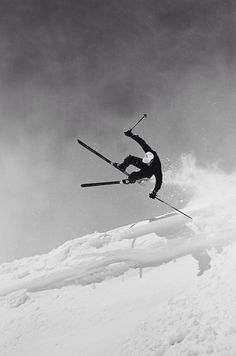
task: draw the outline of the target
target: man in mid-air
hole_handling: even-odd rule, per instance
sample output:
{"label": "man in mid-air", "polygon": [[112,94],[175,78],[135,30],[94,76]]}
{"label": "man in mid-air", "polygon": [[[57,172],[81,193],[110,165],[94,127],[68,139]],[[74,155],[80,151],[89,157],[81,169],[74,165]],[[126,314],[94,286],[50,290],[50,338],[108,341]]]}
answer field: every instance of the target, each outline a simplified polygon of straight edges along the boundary
{"label": "man in mid-air", "polygon": [[123,133],[134,140],[141,146],[145,153],[144,157],[142,158],[131,155],[125,158],[121,164],[115,163],[113,165],[123,171],[124,171],[131,165],[135,166],[135,167],[139,168],[139,171],[135,171],[130,174],[128,180],[130,183],[134,183],[138,180],[145,178],[151,178],[154,174],[155,178],[155,186],[153,190],[149,195],[150,198],[155,199],[158,191],[161,187],[162,183],[162,172],[161,163],[159,158],[156,152],[141,138],[137,135],[132,133],[132,130],[129,130]]}

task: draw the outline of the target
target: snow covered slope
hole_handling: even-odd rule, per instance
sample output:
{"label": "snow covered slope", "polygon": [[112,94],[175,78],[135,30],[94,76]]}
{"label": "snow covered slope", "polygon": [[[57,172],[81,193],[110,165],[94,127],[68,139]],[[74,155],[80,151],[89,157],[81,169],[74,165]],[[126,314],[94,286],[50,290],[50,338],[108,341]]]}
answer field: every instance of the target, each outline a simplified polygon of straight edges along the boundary
{"label": "snow covered slope", "polygon": [[[95,233],[69,241],[47,254],[23,259],[0,265],[0,356],[12,356],[34,355],[57,356],[67,355],[106,356],[124,355],[128,356],[163,355],[236,355],[235,333],[236,307],[235,259],[236,251],[235,234],[236,226],[235,211],[236,201],[235,188],[236,178],[234,174],[227,175],[214,170],[209,172],[190,165],[185,173],[178,170],[176,175],[169,178],[175,184],[194,187],[192,198],[184,208],[187,213],[193,216],[193,222],[176,213],[172,213],[157,217],[102,233]],[[198,263],[192,257],[201,256],[206,249],[211,259],[211,268],[198,277]]]}
{"label": "snow covered slope", "polygon": [[90,356],[101,355],[125,355],[129,356],[158,355],[213,355],[226,356],[236,354],[235,329],[236,307],[236,285],[235,281],[236,263],[235,257],[236,249],[235,244],[225,249],[221,254],[212,255],[212,268],[200,277],[196,277],[196,267],[193,260],[189,257],[183,258],[176,262],[172,262],[159,268],[145,270],[142,280],[131,273],[122,278],[117,278],[92,286],[79,286],[73,285],[58,289],[41,291],[34,293],[30,293],[23,290],[16,291],[1,299],[0,318],[0,354],[4,356],[47,355],[58,356],[67,355],[71,356],[82,355]]}
{"label": "snow covered slope", "polygon": [[188,219],[176,213],[172,213],[153,219],[103,233],[96,233],[69,241],[46,255],[42,255],[24,259],[0,266],[1,279],[0,296],[22,289],[32,292],[60,287],[71,284],[78,284],[83,285],[100,282],[106,279],[122,275],[130,269],[143,268],[158,266],[179,257],[187,255],[206,248],[215,247],[219,248],[234,240],[234,235],[227,233],[228,227],[224,227],[224,234],[216,234],[207,236],[202,229]]}

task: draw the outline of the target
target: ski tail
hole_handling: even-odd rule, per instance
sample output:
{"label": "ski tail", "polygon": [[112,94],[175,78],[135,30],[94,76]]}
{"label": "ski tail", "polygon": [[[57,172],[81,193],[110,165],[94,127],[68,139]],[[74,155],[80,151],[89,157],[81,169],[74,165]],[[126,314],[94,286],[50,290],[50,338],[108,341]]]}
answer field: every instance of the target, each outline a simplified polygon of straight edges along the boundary
{"label": "ski tail", "polygon": [[81,187],[85,188],[89,187],[104,186],[108,185],[125,184],[129,184],[128,178],[124,180],[111,181],[103,182],[87,183],[81,184]]}
{"label": "ski tail", "polygon": [[120,169],[118,168],[120,167],[115,166],[113,162],[109,159],[103,155],[101,154],[97,151],[89,146],[85,143],[79,139],[77,139],[77,142],[82,146],[91,152],[96,155],[100,158],[104,160],[106,162],[111,165],[118,170],[127,176],[129,176],[129,174],[127,172]]}

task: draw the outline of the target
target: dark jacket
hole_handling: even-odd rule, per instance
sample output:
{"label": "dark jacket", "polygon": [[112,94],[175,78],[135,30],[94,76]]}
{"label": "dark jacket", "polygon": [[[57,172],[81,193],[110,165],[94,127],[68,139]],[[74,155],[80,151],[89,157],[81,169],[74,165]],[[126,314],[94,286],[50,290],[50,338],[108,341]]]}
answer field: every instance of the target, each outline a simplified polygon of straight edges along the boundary
{"label": "dark jacket", "polygon": [[149,152],[153,153],[154,157],[150,165],[146,164],[144,164],[141,170],[146,173],[146,175],[149,179],[153,175],[155,176],[156,182],[154,190],[157,192],[160,188],[162,184],[162,176],[163,178],[161,163],[159,157],[155,151],[140,137],[134,134],[130,137],[134,140],[141,146],[145,153]]}

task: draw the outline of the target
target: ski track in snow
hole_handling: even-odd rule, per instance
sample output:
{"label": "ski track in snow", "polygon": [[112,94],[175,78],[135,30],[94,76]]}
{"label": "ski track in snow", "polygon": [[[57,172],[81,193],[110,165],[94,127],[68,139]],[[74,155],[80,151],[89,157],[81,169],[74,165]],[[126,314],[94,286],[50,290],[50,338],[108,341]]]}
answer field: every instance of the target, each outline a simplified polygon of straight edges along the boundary
{"label": "ski track in snow", "polygon": [[[188,158],[182,169],[169,176],[170,183],[188,188],[194,186],[194,195],[184,210],[195,218],[190,222],[176,213],[169,214],[102,233],[95,233],[69,241],[47,254],[14,261],[0,265],[1,284],[0,289],[0,356],[24,356],[30,354],[37,356],[61,356],[66,354],[70,356],[177,356],[181,355],[192,356],[199,355],[236,356],[236,334],[236,291],[235,274],[236,270],[235,215],[236,197],[235,193],[236,179],[235,174],[227,175],[217,170],[209,171],[197,168]],[[211,257],[211,269],[206,271],[200,278],[196,276],[197,264],[190,254],[207,249]]]}

